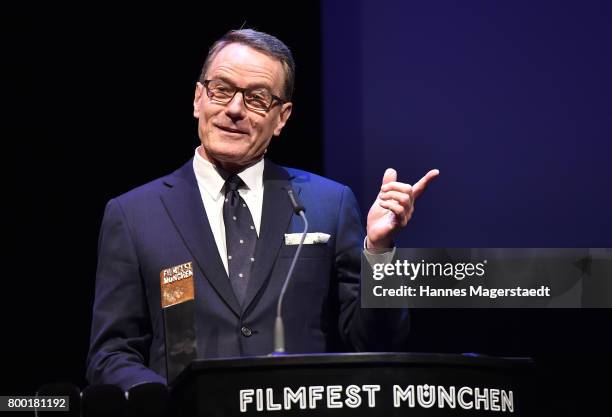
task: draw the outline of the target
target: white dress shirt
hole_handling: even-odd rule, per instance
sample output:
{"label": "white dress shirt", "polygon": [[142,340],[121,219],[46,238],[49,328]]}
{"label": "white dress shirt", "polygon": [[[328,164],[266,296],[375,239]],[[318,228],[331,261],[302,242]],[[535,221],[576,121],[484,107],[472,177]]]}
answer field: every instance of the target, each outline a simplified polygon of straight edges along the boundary
{"label": "white dress shirt", "polygon": [[[198,146],[195,151],[193,162],[193,167],[202,200],[217,247],[226,272],[228,272],[227,250],[224,221],[223,217],[224,189],[225,181],[215,166],[200,155]],[[247,186],[237,190],[247,205],[251,213],[258,237],[259,236],[263,201],[263,181],[264,159],[238,173],[238,175]]]}

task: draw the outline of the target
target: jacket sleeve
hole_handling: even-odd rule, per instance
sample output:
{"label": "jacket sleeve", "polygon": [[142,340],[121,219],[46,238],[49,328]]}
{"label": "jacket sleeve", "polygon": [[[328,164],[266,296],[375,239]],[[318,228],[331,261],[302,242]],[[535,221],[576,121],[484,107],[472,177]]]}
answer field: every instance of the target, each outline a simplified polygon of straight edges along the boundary
{"label": "jacket sleeve", "polygon": [[152,332],[147,301],[137,255],[126,218],[118,200],[110,200],[106,207],[98,243],[98,261],[95,286],[95,298],[93,312],[90,345],[87,361],[87,379],[92,384],[115,384],[126,390],[134,385],[145,382],[166,382],[164,377],[147,368],[149,350],[152,338]]}
{"label": "jacket sleeve", "polygon": [[338,220],[338,229],[336,235],[336,246],[335,269],[338,286],[338,296],[340,305],[339,320],[339,331],[344,343],[354,351],[400,351],[405,350],[409,325],[408,309],[371,309],[361,308],[361,258],[364,239],[363,226],[360,220],[361,215],[355,196],[348,187],[344,187]]}

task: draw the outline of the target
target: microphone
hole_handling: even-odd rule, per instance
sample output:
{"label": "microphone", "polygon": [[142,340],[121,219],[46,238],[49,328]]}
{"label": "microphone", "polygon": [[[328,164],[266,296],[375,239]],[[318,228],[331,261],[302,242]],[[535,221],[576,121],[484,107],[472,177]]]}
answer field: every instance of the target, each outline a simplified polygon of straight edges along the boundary
{"label": "microphone", "polygon": [[301,212],[305,212],[305,209],[296,196],[291,188],[287,188],[286,191],[287,191],[290,202],[295,213],[301,216]]}
{"label": "microphone", "polygon": [[304,222],[304,229],[299,244],[297,248],[288,272],[279,297],[277,307],[277,311],[274,328],[274,351],[271,355],[282,355],[285,351],[284,327],[282,319],[282,303],[288,284],[293,273],[294,268],[302,248],[308,229],[308,221],[305,215],[305,207],[301,204],[291,188],[287,188],[286,190],[294,212],[302,218]]}

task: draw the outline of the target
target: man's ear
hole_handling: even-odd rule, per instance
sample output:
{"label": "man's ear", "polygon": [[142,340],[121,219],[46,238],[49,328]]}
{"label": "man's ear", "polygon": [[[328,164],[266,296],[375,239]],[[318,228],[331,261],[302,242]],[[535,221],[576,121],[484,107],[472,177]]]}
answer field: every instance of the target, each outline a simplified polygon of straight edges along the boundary
{"label": "man's ear", "polygon": [[197,81],[194,95],[193,106],[193,115],[196,119],[200,117],[200,105],[204,95],[204,87],[199,81],[198,83]]}
{"label": "man's ear", "polygon": [[284,103],[281,108],[279,115],[279,121],[275,129],[274,130],[274,136],[279,136],[283,128],[288,120],[291,114],[292,108],[292,104],[293,103],[289,102],[288,103]]}

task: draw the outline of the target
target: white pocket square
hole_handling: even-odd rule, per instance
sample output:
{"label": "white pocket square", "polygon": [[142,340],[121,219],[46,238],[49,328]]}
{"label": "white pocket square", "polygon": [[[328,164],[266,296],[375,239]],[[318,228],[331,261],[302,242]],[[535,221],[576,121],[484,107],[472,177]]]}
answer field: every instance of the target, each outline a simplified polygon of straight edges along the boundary
{"label": "white pocket square", "polygon": [[[318,233],[307,233],[304,240],[304,244],[312,244],[325,243],[329,240],[330,236],[329,234],[316,232]],[[289,233],[285,235],[285,245],[298,245],[300,242],[303,233]]]}

